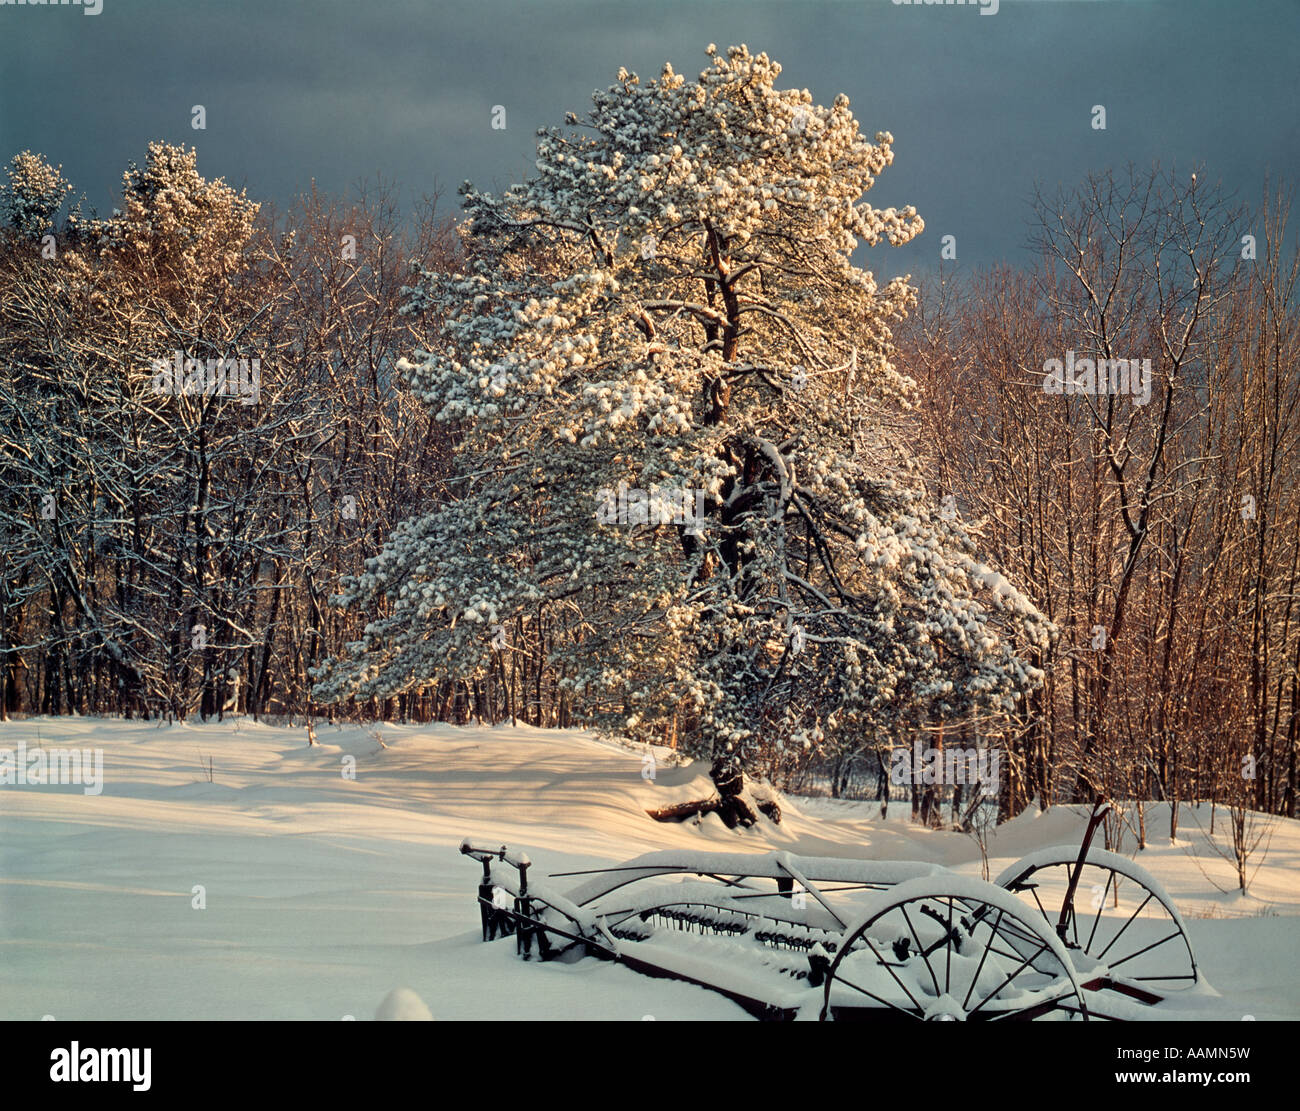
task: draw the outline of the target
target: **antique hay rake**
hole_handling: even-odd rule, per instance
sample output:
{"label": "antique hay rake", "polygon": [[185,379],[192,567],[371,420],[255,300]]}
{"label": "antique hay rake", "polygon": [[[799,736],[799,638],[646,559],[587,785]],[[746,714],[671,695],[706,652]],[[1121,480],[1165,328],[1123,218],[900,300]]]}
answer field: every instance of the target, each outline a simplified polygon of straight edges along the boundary
{"label": "antique hay rake", "polygon": [[478,899],[485,942],[511,935],[522,958],[573,960],[586,956],[614,960],[646,975],[674,978],[719,992],[763,1020],[796,1018],[946,1021],[1155,1018],[1157,1006],[1173,991],[1198,985],[1200,976],[1183,921],[1161,884],[1137,863],[1090,845],[1106,806],[1095,807],[1081,845],[1043,849],[1010,866],[991,883],[923,863],[767,854],[666,851],[648,854],[614,867],[556,874],[548,878],[585,877],[564,892],[530,878],[531,860],[518,850],[461,842],[460,851],[482,864]]}

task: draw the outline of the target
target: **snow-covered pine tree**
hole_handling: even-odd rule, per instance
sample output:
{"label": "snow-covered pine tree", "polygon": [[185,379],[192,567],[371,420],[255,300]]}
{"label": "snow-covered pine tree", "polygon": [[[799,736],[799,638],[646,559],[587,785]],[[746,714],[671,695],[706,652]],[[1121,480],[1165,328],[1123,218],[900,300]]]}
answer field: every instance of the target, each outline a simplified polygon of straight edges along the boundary
{"label": "snow-covered pine tree", "polygon": [[12,158],[5,168],[6,181],[0,184],[0,221],[23,239],[37,239],[52,230],[51,220],[64,203],[73,188],[63,179],[61,166],[55,168],[37,154],[24,151]]}
{"label": "snow-covered pine tree", "polygon": [[[762,743],[815,749],[848,744],[872,732],[981,712],[1004,713],[1042,677],[1016,650],[1049,645],[1052,626],[1011,584],[977,560],[969,533],[927,493],[915,455],[901,443],[916,385],[891,364],[891,325],[906,314],[915,293],[901,277],[883,286],[850,259],[858,244],[904,244],[924,227],[914,209],[875,209],[861,199],[893,157],[890,133],[865,140],[843,94],[827,109],[805,91],[776,89],[780,66],[740,45],[721,56],[710,46],[711,65],[692,83],[670,69],[646,84],[624,70],[610,89],[594,94],[590,115],[539,133],[535,176],[496,197],[464,186],[466,271],[425,275],[407,308],[441,318],[441,337],[402,368],[416,394],[459,433],[457,498],[402,523],[362,576],[346,582],[336,601],[374,614],[362,640],[319,672],[316,698],[380,697],[487,670],[494,627],[551,602],[573,609],[572,636],[548,644],[550,662],[587,713],[635,734],[681,711],[683,748],[714,761],[714,781],[729,784]],[[701,520],[681,519],[699,490]]]}

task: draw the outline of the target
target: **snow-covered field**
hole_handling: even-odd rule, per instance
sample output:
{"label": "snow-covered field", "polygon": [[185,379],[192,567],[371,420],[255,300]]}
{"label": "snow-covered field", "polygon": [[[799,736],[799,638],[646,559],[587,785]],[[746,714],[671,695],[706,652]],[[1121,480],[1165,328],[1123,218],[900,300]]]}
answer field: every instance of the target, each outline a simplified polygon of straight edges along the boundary
{"label": "snow-covered field", "polygon": [[[897,804],[883,823],[874,804],[787,797],[783,823],[732,833],[713,817],[699,825],[655,823],[643,810],[710,792],[701,768],[659,766],[653,782],[643,776],[643,753],[575,731],[383,725],[381,746],[366,728],[318,729],[319,746],[307,748],[304,731],[243,722],[171,726],[87,719],[43,719],[0,724],[0,750],[40,746],[104,750],[102,794],[74,785],[0,785],[0,1019],[365,1019],[421,1013],[421,999],[435,1019],[736,1019],[748,1016],[721,995],[596,961],[523,965],[508,943],[482,945],[474,896],[479,868],[457,852],[462,837],[523,847],[542,873],[608,865],[656,848],[684,848],[931,861],[978,877],[979,850],[965,835],[916,828]],[[1167,809],[1152,805],[1147,817],[1151,847],[1137,856],[1163,883],[1183,911],[1206,978],[1218,993],[1198,1000],[1225,1019],[1300,1017],[1300,821],[1277,820],[1249,898],[1222,892],[1235,886],[1231,868],[1206,845],[1209,811],[1183,808],[1178,842],[1169,844]],[[1037,848],[1079,840],[1082,811],[1058,806],[1045,814],[1030,811],[998,830],[989,846],[992,873]],[[1223,812],[1215,827],[1223,844]]]}

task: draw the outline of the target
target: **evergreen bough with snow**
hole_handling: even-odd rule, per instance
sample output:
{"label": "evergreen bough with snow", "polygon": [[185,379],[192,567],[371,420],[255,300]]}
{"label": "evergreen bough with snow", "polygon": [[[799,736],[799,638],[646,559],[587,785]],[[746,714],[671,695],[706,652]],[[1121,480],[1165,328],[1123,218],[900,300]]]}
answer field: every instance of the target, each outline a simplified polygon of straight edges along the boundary
{"label": "evergreen bough with snow", "polygon": [[[733,798],[740,769],[765,745],[835,753],[904,727],[1008,712],[1042,677],[1026,658],[1049,648],[1055,630],[1015,587],[978,560],[971,535],[926,492],[921,463],[904,444],[917,385],[893,365],[891,328],[915,302],[905,278],[882,285],[850,259],[857,245],[904,244],[924,227],[914,209],[874,208],[862,199],[894,157],[889,132],[864,139],[844,95],[822,108],[805,91],[776,89],[780,66],[740,45],[722,56],[710,45],[711,65],[692,83],[668,67],[650,83],[622,70],[585,117],[539,133],[535,177],[496,196],[465,186],[464,272],[424,274],[407,308],[442,321],[439,339],[400,367],[414,392],[461,438],[451,499],[402,523],[360,577],[345,582],[336,603],[375,613],[361,640],[318,672],[318,699],[386,697],[449,677],[474,678],[490,667],[493,627],[552,602],[570,607],[572,635],[549,643],[550,660],[587,719],[643,737],[679,714],[685,750],[713,761],[714,780]],[[644,492],[649,512],[608,513],[621,484]],[[700,521],[673,519],[676,491],[702,491]],[[727,821],[752,819],[743,802]]]}

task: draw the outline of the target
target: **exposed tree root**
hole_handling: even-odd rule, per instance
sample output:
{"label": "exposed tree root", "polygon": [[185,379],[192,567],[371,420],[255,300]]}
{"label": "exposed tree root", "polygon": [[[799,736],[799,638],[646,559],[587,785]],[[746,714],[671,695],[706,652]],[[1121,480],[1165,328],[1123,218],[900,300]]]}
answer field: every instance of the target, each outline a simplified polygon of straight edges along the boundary
{"label": "exposed tree root", "polygon": [[776,823],[781,822],[780,806],[771,798],[755,799],[746,788],[743,774],[736,765],[720,757],[713,764],[711,775],[719,794],[711,798],[682,803],[647,811],[648,815],[659,821],[680,821],[715,812],[729,829],[750,827],[757,823],[760,813]]}

